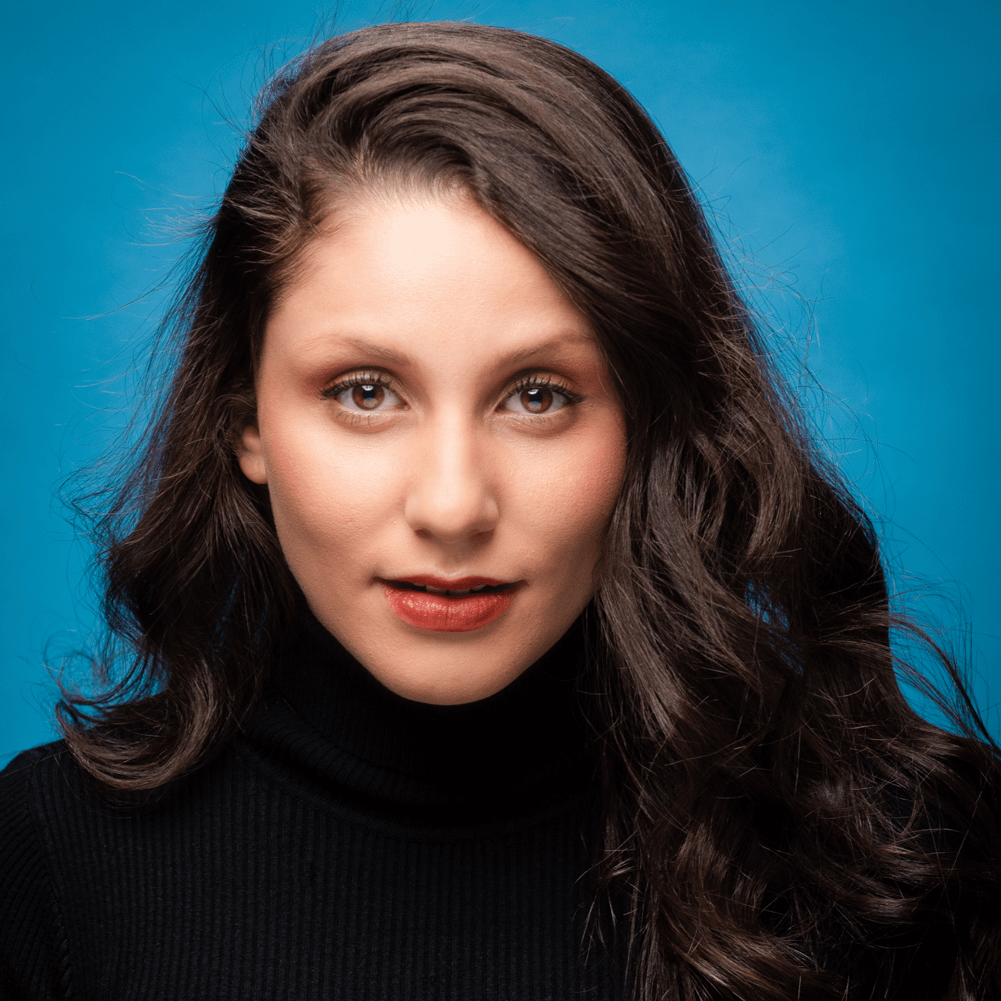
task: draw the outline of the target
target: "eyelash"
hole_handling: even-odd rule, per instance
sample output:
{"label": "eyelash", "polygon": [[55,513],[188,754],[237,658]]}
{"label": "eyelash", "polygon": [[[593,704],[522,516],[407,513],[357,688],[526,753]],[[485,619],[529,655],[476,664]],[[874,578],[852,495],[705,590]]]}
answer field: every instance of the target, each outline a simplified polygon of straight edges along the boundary
{"label": "eyelash", "polygon": [[331,386],[324,389],[321,394],[327,398],[333,399],[349,389],[363,385],[372,385],[379,386],[385,389],[393,390],[393,381],[383,373],[376,371],[367,371],[363,370],[355,373]]}
{"label": "eyelash", "polygon": [[[530,389],[549,389],[565,398],[569,407],[579,403],[584,399],[581,395],[571,390],[561,382],[548,376],[529,375],[517,381],[505,397],[505,401]],[[539,419],[533,416],[532,420]]]}
{"label": "eyelash", "polygon": [[[573,391],[562,382],[549,376],[528,375],[521,378],[513,385],[503,398],[504,402],[530,389],[548,389],[564,397],[569,407],[578,404],[584,399],[582,395]],[[376,385],[395,392],[393,380],[384,373],[376,371],[363,371],[355,373],[324,389],[321,394],[327,398],[334,399],[347,390],[362,385]],[[545,419],[543,415],[536,416],[520,415],[534,421]]]}

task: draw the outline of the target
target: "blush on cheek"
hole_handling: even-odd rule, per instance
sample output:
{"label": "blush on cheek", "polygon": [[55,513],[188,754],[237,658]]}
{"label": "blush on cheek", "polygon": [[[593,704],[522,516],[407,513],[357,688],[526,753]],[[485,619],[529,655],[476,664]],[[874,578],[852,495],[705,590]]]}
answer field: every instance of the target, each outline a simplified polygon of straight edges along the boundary
{"label": "blush on cheek", "polygon": [[576,466],[572,493],[575,500],[575,517],[593,526],[598,525],[603,529],[613,510],[623,481],[625,466],[625,449],[613,437],[611,447],[597,448]]}

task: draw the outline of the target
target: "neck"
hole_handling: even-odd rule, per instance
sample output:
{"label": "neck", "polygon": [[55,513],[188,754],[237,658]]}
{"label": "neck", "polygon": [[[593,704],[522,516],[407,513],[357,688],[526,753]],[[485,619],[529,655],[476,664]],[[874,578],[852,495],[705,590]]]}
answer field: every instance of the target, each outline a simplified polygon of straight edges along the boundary
{"label": "neck", "polygon": [[579,705],[578,680],[583,670],[584,640],[582,624],[576,623],[554,647],[503,690],[483,700],[460,705],[434,705],[407,700],[384,687],[307,612],[301,616],[298,634],[280,661],[274,679],[276,690],[314,735],[313,768],[324,782],[334,782],[371,805],[419,814],[449,815],[468,820],[527,813],[563,801],[590,785],[594,773],[593,750]]}

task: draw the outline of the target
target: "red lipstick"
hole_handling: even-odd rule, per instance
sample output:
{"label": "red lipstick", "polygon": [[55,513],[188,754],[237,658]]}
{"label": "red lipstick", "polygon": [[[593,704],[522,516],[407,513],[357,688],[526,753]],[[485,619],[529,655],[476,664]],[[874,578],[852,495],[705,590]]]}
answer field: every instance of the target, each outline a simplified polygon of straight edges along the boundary
{"label": "red lipstick", "polygon": [[385,595],[394,613],[410,625],[431,631],[450,632],[463,632],[481,628],[499,618],[511,606],[514,592],[518,585],[483,577],[467,577],[450,580],[426,575],[386,581]]}

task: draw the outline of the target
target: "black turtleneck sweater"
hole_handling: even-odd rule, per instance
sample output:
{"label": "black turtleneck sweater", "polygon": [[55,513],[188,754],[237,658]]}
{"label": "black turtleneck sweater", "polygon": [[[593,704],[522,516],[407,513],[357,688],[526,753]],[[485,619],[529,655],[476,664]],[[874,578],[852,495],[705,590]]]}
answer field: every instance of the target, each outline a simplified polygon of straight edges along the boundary
{"label": "black turtleneck sweater", "polygon": [[[355,1001],[609,1001],[626,997],[623,971],[587,933],[599,812],[595,757],[577,692],[582,646],[578,626],[504,691],[479,702],[454,707],[413,703],[386,690],[308,615],[295,644],[279,662],[264,697],[241,731],[197,771],[155,793],[111,799],[81,773],[60,742],[21,754],[0,775],[0,1000],[189,1001],[277,999]],[[931,928],[878,946],[832,929],[829,963],[850,978],[850,999],[942,999],[954,960],[956,943],[947,929]]]}
{"label": "black turtleneck sweater", "polygon": [[245,728],[197,771],[154,795],[111,801],[83,777],[60,742],[19,755],[0,777],[0,998],[197,1001],[335,998],[341,1001],[609,999],[623,997],[622,976],[599,948],[584,946],[598,813],[594,760],[575,694],[581,643],[576,629],[505,690],[485,700],[455,707],[413,703],[386,690],[310,617]]}

